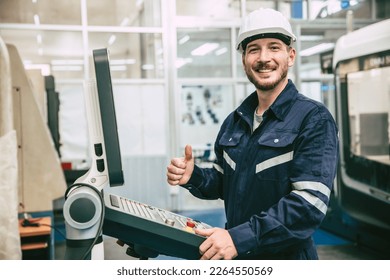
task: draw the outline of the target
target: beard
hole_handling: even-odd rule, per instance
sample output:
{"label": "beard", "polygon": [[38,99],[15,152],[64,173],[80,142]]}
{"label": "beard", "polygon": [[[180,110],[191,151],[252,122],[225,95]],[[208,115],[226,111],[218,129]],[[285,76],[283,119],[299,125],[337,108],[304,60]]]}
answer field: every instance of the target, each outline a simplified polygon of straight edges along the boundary
{"label": "beard", "polygon": [[252,70],[249,65],[245,65],[245,67],[244,68],[248,79],[258,90],[265,91],[274,90],[272,89],[276,88],[279,83],[286,79],[288,72],[288,66],[284,65],[280,70],[280,75],[278,75],[275,79],[268,81],[262,78],[260,78],[256,77],[254,72],[256,72],[262,69],[268,69],[277,70],[277,68],[270,67],[270,66],[265,63],[261,62],[258,62]]}

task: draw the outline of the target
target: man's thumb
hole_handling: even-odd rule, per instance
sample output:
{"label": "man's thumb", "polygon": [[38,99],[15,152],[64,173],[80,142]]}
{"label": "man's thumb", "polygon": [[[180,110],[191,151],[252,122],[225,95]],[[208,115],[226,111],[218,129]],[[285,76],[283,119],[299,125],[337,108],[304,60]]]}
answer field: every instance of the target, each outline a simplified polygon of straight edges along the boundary
{"label": "man's thumb", "polygon": [[192,146],[188,145],[186,145],[185,148],[185,161],[187,162],[191,160],[192,160]]}

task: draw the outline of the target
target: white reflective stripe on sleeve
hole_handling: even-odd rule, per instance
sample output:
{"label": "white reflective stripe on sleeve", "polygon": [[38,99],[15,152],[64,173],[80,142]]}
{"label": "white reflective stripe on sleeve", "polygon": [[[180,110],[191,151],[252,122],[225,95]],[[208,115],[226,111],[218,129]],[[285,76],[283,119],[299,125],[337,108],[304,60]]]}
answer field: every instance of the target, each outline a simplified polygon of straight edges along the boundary
{"label": "white reflective stripe on sleeve", "polygon": [[323,194],[329,199],[331,192],[331,190],[325,185],[319,182],[311,181],[298,181],[300,182],[296,182],[292,183],[293,189],[298,190],[312,190],[321,192]]}
{"label": "white reflective stripe on sleeve", "polygon": [[213,166],[217,171],[223,174],[224,174],[223,168],[219,166],[219,165],[214,163]]}
{"label": "white reflective stripe on sleeve", "polygon": [[229,166],[230,166],[234,171],[236,167],[236,163],[230,158],[228,154],[224,151],[223,153],[223,157]]}
{"label": "white reflective stripe on sleeve", "polygon": [[322,200],[315,196],[303,190],[293,190],[292,192],[303,198],[309,203],[315,207],[325,215],[327,211],[327,206]]}
{"label": "white reflective stripe on sleeve", "polygon": [[256,165],[256,173],[258,173],[264,170],[287,162],[292,160],[293,156],[293,151],[292,151],[290,152],[289,152],[273,158],[271,158],[260,163]]}

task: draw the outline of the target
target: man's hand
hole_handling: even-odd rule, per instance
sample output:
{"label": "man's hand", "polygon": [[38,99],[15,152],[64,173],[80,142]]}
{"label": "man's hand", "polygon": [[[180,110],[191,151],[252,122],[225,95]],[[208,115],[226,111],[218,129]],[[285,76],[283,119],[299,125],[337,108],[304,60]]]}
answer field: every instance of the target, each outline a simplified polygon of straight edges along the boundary
{"label": "man's hand", "polygon": [[178,158],[174,158],[172,159],[170,164],[167,168],[167,181],[171,186],[186,184],[189,180],[191,176],[194,169],[194,159],[192,155],[192,148],[189,144],[185,148],[185,153],[184,157]]}
{"label": "man's hand", "polygon": [[195,232],[200,235],[208,237],[200,246],[199,251],[201,255],[201,260],[218,260],[222,259],[226,260],[230,260],[236,257],[238,254],[230,235],[227,230],[220,228],[213,228],[209,229],[196,229]]}

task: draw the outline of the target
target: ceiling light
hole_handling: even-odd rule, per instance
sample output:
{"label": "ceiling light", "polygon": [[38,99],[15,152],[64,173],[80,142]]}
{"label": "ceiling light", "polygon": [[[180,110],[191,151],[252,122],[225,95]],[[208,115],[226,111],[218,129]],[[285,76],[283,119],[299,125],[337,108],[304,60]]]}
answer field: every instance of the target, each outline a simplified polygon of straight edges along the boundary
{"label": "ceiling light", "polygon": [[40,25],[40,20],[39,15],[36,14],[33,16],[35,25]]}
{"label": "ceiling light", "polygon": [[127,17],[125,17],[120,24],[120,26],[127,26],[129,22],[129,18]]}
{"label": "ceiling light", "polygon": [[154,70],[154,65],[152,64],[145,64],[141,66],[142,70]]}
{"label": "ceiling light", "polygon": [[110,62],[110,65],[127,65],[134,64],[136,63],[136,59],[119,59],[115,60],[111,60]]}
{"label": "ceiling light", "polygon": [[108,40],[108,44],[111,45],[115,42],[116,38],[116,36],[115,35],[111,35],[109,39]]}
{"label": "ceiling light", "polygon": [[217,43],[206,43],[195,49],[191,52],[191,55],[196,56],[203,56],[211,52],[219,47],[219,44]]}
{"label": "ceiling light", "polygon": [[217,55],[218,56],[223,54],[227,52],[229,50],[225,47],[221,48],[215,51],[215,55]]}
{"label": "ceiling light", "polygon": [[322,35],[301,35],[300,37],[300,41],[307,41],[305,42],[314,41],[318,41],[323,40],[324,36]]}
{"label": "ceiling light", "polygon": [[179,41],[179,45],[181,45],[187,42],[188,40],[189,42],[190,36],[188,35],[186,35],[182,37]]}
{"label": "ceiling light", "polygon": [[110,70],[113,71],[125,71],[127,70],[127,66],[125,65],[113,65],[115,66],[110,66]]}
{"label": "ceiling light", "polygon": [[70,59],[66,60],[62,60],[58,59],[59,60],[53,60],[51,61],[51,65],[57,65],[55,66],[60,65],[82,65],[84,64],[83,60]]}
{"label": "ceiling light", "polygon": [[52,70],[55,71],[82,71],[83,67],[78,65],[54,65],[56,66],[52,66]]}
{"label": "ceiling light", "polygon": [[309,56],[327,51],[333,49],[335,45],[334,43],[321,43],[321,44],[308,48],[304,50],[300,51],[300,55],[303,56]]}
{"label": "ceiling light", "polygon": [[193,59],[192,61],[192,58],[177,58],[176,61],[175,65],[177,69],[178,69],[189,63],[192,63]]}
{"label": "ceiling light", "polygon": [[36,39],[37,39],[37,43],[40,44],[42,43],[42,36],[39,34],[37,34]]}

